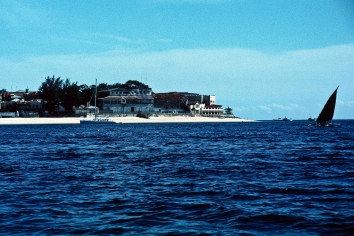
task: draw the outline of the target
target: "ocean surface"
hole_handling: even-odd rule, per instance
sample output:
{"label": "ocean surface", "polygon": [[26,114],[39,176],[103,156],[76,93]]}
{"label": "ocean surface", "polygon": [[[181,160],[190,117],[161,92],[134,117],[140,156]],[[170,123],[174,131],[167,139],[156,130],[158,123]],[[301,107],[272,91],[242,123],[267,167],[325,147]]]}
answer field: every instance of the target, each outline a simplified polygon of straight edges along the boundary
{"label": "ocean surface", "polygon": [[96,125],[29,125],[1,126],[0,147],[0,235],[74,235],[297,235],[354,235],[354,121],[339,120],[337,127],[308,127],[306,121],[240,123],[138,124]]}

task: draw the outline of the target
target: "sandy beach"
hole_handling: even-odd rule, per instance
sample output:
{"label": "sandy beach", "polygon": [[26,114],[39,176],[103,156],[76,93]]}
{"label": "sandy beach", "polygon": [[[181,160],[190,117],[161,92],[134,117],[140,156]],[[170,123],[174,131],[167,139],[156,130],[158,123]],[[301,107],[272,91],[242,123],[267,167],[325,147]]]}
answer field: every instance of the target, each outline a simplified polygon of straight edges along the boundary
{"label": "sandy beach", "polygon": [[[204,117],[200,117],[178,116],[174,117],[162,116],[157,117],[150,117],[149,119],[134,117],[110,117],[109,119],[119,124],[144,123],[204,123],[213,122],[213,123],[217,122],[221,123],[228,122],[254,122],[254,120],[250,120],[237,118],[226,118]],[[15,118],[0,118],[0,125],[27,125],[50,124],[80,124],[80,120],[85,119],[89,120],[90,118],[71,117],[63,118],[27,118],[17,117]]]}

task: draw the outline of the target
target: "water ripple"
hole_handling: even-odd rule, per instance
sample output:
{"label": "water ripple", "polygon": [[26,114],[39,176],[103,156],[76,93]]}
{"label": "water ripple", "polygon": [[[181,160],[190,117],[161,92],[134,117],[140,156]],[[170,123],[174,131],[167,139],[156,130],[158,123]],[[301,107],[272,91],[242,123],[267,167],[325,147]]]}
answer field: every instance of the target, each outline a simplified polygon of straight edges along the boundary
{"label": "water ripple", "polygon": [[2,200],[0,211],[0,234],[89,234],[200,235],[231,235],[240,234],[251,235],[278,234],[325,235],[329,234],[348,235],[354,233],[354,192],[353,188],[354,174],[353,160],[354,156],[354,121],[344,121],[337,128],[307,127],[303,122],[276,123],[271,122],[230,124],[162,124],[103,126],[57,125],[3,126],[0,146],[3,153],[0,157],[0,196]]}

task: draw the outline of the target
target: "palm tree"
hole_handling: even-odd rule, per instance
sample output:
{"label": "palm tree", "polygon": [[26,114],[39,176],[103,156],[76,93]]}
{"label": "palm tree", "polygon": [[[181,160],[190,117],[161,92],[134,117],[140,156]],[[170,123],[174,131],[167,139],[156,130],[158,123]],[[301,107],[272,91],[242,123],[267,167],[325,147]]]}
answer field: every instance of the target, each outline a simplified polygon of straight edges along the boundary
{"label": "palm tree", "polygon": [[55,112],[56,106],[57,108],[60,102],[60,99],[63,87],[63,80],[61,80],[59,76],[57,79],[54,75],[50,78],[49,76],[45,78],[45,80],[39,88],[39,91],[43,100],[47,102],[47,108],[49,113],[52,114]]}
{"label": "palm tree", "polygon": [[77,82],[73,83],[70,83],[70,79],[67,78],[63,84],[63,93],[61,94],[62,98],[63,105],[68,113],[71,114],[73,113],[73,106],[79,106],[80,104],[80,86],[77,85]]}
{"label": "palm tree", "polygon": [[231,109],[228,105],[228,107],[224,109],[226,114],[229,115],[233,115],[232,111],[232,107]]}

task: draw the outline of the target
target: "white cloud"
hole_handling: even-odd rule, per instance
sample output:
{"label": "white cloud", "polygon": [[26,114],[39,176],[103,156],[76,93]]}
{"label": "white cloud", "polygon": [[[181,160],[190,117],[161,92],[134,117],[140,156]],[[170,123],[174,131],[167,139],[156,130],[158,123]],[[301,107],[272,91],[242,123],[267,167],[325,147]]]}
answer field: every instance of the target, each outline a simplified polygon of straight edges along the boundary
{"label": "white cloud", "polygon": [[13,0],[9,0],[5,1],[0,1],[0,21],[2,21],[6,27],[12,28],[23,27],[34,27],[39,26],[43,27],[49,24],[50,19],[44,11],[41,11],[30,5],[30,2],[17,1]]}
{"label": "white cloud", "polygon": [[143,45],[147,45],[145,44],[147,43],[142,40],[134,40],[124,37],[118,35],[106,34],[99,33],[95,33],[92,35],[98,37],[102,38],[111,39],[116,41],[119,42],[131,44]]}
{"label": "white cloud", "polygon": [[170,43],[173,41],[171,39],[161,38],[157,37],[155,40],[157,41],[155,42],[162,43]]}
{"label": "white cloud", "polygon": [[337,98],[336,104],[340,106],[350,107],[354,107],[354,101],[349,101],[343,102],[345,101],[339,100]]}
{"label": "white cloud", "polygon": [[72,43],[86,44],[91,45],[95,45],[100,46],[105,45],[101,42],[92,40],[92,38],[90,39],[85,38],[81,37],[80,38],[70,37],[66,37],[54,35],[50,37],[52,40],[59,41],[67,42]]}
{"label": "white cloud", "polygon": [[[259,81],[268,81],[283,79],[283,84],[289,80],[285,78],[293,78],[299,80],[303,78],[307,78],[313,71],[314,63],[320,72],[317,76],[332,72],[353,74],[354,70],[352,66],[354,63],[354,54],[347,51],[354,52],[354,44],[319,50],[297,51],[274,55],[252,50],[236,48],[214,49],[188,49],[184,50],[180,49],[157,52],[153,52],[137,50],[126,50],[112,51],[94,54],[48,55],[27,57],[22,60],[21,65],[26,64],[31,65],[36,64],[39,66],[49,68],[59,68],[64,67],[68,69],[75,68],[79,65],[89,68],[106,68],[108,72],[118,68],[123,69],[141,68],[143,70],[161,70],[172,74],[179,73],[197,73],[219,75],[223,76],[227,74],[231,76],[249,78],[255,78]],[[118,40],[130,42],[130,39],[112,35],[108,37]],[[319,81],[323,82],[325,78],[313,77],[313,82]],[[11,64],[11,60],[6,58],[2,58],[3,63],[7,62]],[[312,60],[308,59],[305,64],[303,57],[312,58]]]}
{"label": "white cloud", "polygon": [[292,111],[293,110],[297,108],[298,108],[300,107],[296,104],[286,105],[276,104],[272,104],[272,107],[282,110]]}
{"label": "white cloud", "polygon": [[31,86],[38,88],[44,77],[53,75],[68,78],[81,84],[91,84],[94,78],[106,83],[124,82],[130,79],[140,80],[143,73],[145,83],[149,84],[155,92],[185,91],[216,95],[218,104],[232,107],[236,113],[246,117],[260,111],[266,115],[273,116],[272,111],[283,115],[285,110],[287,116],[294,118],[300,114],[304,117],[316,115],[320,111],[329,95],[338,84],[342,86],[340,92],[340,97],[343,102],[338,101],[338,112],[344,105],[353,107],[351,87],[354,87],[352,76],[354,72],[354,53],[354,44],[312,50],[287,52],[276,54],[270,54],[254,50],[235,48],[213,49],[181,49],[150,52],[138,47],[137,49],[125,49],[92,54],[84,54],[28,56],[18,60],[4,57],[0,58],[0,71],[1,87],[9,89],[12,82],[24,86]]}
{"label": "white cloud", "polygon": [[241,107],[233,107],[232,110],[233,108],[233,112],[241,112],[245,110],[245,108]]}
{"label": "white cloud", "polygon": [[270,113],[272,111],[271,108],[270,108],[267,106],[262,105],[258,107],[261,109],[260,110]]}

